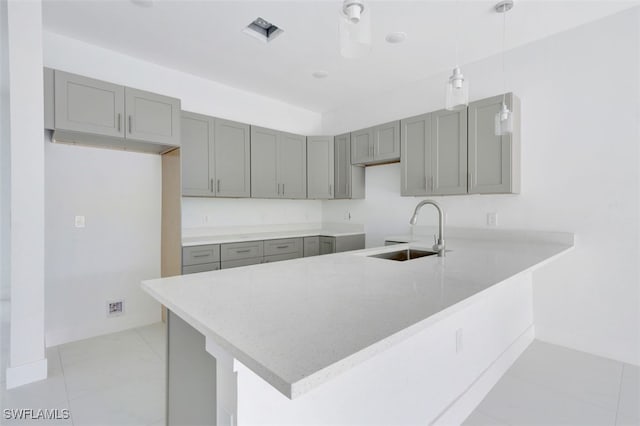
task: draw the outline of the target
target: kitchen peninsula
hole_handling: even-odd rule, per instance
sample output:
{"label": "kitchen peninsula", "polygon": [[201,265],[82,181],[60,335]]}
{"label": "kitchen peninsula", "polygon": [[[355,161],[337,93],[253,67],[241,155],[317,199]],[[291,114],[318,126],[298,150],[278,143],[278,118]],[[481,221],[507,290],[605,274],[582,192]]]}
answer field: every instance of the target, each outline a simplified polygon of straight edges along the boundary
{"label": "kitchen peninsula", "polygon": [[429,256],[402,262],[370,256],[379,253],[430,246],[419,242],[145,281],[141,287],[169,309],[168,340],[168,424],[401,424],[454,424],[463,420],[535,337],[532,304],[532,271],[573,248],[573,234],[559,233],[495,234],[448,238],[446,257]]}

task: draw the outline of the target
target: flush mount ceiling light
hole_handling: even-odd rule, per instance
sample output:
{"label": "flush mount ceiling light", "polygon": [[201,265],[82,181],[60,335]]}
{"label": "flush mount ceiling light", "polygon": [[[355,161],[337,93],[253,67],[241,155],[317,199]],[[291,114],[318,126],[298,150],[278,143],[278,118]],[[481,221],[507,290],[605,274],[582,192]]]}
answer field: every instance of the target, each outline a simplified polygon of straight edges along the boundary
{"label": "flush mount ceiling light", "polygon": [[[468,92],[469,88],[468,82],[464,77],[460,68],[459,65],[456,65],[446,84],[446,109],[452,111],[461,110],[467,107],[469,96]],[[459,32],[461,27],[459,23],[460,9],[459,11],[458,1],[456,1],[456,19],[457,23],[455,33],[455,55],[456,63],[459,64]]]}
{"label": "flush mount ceiling light", "polygon": [[408,35],[404,32],[393,32],[388,34],[385,38],[386,41],[391,44],[397,44],[401,43],[405,41]]}
{"label": "flush mount ceiling light", "polygon": [[327,77],[328,77],[329,73],[327,71],[321,70],[319,70],[312,73],[312,76],[317,79],[323,79]]}
{"label": "flush mount ceiling light", "polygon": [[502,66],[503,88],[503,99],[500,111],[497,112],[495,116],[495,134],[498,136],[510,134],[512,132],[513,124],[513,120],[512,113],[506,105],[506,83],[505,60],[506,21],[506,12],[512,9],[514,4],[513,0],[505,0],[496,4],[495,9],[497,13],[503,13],[502,51]]}
{"label": "flush mount ceiling light", "polygon": [[358,58],[364,56],[370,51],[371,43],[371,11],[365,7],[364,0],[344,0],[342,7],[339,14],[340,48],[341,55],[346,58]]}
{"label": "flush mount ceiling light", "polygon": [[243,30],[244,33],[253,37],[265,43],[267,43],[271,41],[284,32],[284,30],[262,18],[258,17],[246,27]]}

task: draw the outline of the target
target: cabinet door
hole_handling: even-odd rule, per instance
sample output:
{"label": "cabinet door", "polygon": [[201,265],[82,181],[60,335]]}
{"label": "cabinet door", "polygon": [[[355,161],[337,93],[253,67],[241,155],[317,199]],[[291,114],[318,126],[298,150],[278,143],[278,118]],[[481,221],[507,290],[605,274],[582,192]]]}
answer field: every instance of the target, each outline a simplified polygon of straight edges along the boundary
{"label": "cabinet door", "polygon": [[331,237],[321,236],[319,237],[320,241],[320,255],[335,253],[335,237]]}
{"label": "cabinet door", "polygon": [[312,237],[304,237],[304,246],[303,253],[304,257],[307,257],[319,255],[320,251],[320,236],[314,236]]}
{"label": "cabinet door", "polygon": [[182,273],[183,275],[195,273],[205,272],[219,270],[220,268],[220,262],[210,263],[193,265],[183,266],[182,269]]}
{"label": "cabinet door", "polygon": [[394,121],[382,125],[376,126],[374,136],[374,161],[379,162],[398,160],[400,159],[400,121]]}
{"label": "cabinet door", "polygon": [[306,137],[298,135],[280,132],[278,143],[278,157],[277,161],[278,167],[278,182],[280,186],[281,197],[293,199],[303,199],[307,197],[306,145]]}
{"label": "cabinet door", "polygon": [[215,194],[219,197],[247,197],[251,196],[250,179],[250,125],[215,118],[214,156],[215,164]]}
{"label": "cabinet door", "polygon": [[307,137],[307,188],[308,198],[312,199],[329,199],[333,198],[335,186],[334,185],[334,137]]}
{"label": "cabinet door", "polygon": [[182,196],[214,196],[213,180],[214,172],[213,148],[214,144],[214,123],[212,118],[203,115],[187,112],[182,112],[181,133],[181,150],[180,154],[182,175]]}
{"label": "cabinet door", "polygon": [[431,134],[432,184],[431,193],[441,195],[467,194],[467,109],[460,111],[453,111],[441,110],[431,114]]}
{"label": "cabinet door", "polygon": [[335,169],[334,174],[334,199],[347,199],[351,197],[350,190],[351,177],[350,168],[352,168],[350,154],[351,147],[350,140],[350,134],[348,133],[335,137],[334,147],[335,155],[334,165]]}
{"label": "cabinet door", "polygon": [[124,122],[125,108],[125,87],[55,70],[54,76],[55,96],[54,94],[55,124],[56,129],[75,131],[114,137],[124,137],[125,126]]}
{"label": "cabinet door", "polygon": [[373,154],[374,146],[374,132],[372,128],[364,129],[351,133],[351,164],[363,164],[372,161],[374,153]]}
{"label": "cabinet door", "polygon": [[335,243],[334,250],[336,253],[354,250],[359,250],[365,248],[365,234],[359,234],[355,235],[338,236],[334,238]]}
{"label": "cabinet door", "polygon": [[401,195],[406,196],[426,195],[431,193],[431,178],[432,174],[431,165],[431,114],[425,114],[401,120],[401,142],[402,146],[401,153]]}
{"label": "cabinet door", "polygon": [[514,106],[514,97],[510,92],[506,97],[506,104],[514,113],[514,130],[512,134],[500,136],[495,136],[494,119],[501,106],[502,95],[470,103],[468,110],[468,153],[469,187],[468,192],[477,194],[518,192],[518,186],[519,180],[513,180],[514,173],[518,173],[519,148],[518,129],[519,111]]}
{"label": "cabinet door", "polygon": [[280,195],[280,186],[277,179],[277,161],[278,131],[252,126],[251,127],[251,197],[260,198],[278,198]]}
{"label": "cabinet door", "polygon": [[125,88],[125,108],[127,116],[127,127],[126,138],[142,141],[179,146],[180,142],[180,100],[178,99],[130,88]]}

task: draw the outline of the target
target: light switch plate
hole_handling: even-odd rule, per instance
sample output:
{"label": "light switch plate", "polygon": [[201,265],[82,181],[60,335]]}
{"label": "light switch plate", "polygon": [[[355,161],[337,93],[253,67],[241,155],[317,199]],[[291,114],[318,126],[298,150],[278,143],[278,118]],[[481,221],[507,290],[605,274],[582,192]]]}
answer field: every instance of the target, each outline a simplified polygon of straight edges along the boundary
{"label": "light switch plate", "polygon": [[497,213],[495,212],[489,212],[491,213],[487,213],[487,226],[492,227],[496,227],[497,225]]}
{"label": "light switch plate", "polygon": [[85,226],[85,216],[75,216],[75,220],[74,223],[76,228],[84,228]]}

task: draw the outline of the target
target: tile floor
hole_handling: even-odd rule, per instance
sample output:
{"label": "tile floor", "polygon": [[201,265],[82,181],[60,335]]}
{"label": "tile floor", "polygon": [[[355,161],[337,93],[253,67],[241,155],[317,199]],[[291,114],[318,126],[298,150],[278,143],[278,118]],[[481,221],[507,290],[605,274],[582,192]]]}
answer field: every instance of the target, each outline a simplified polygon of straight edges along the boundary
{"label": "tile floor", "polygon": [[[47,425],[53,424],[94,425],[162,425],[164,420],[164,326],[160,323],[149,326],[67,344],[48,349],[49,379],[8,391],[4,390],[4,383],[0,384],[1,407],[58,408],[70,408],[71,418],[65,422],[34,421],[30,424]],[[542,342],[536,340],[498,383],[464,424],[468,426],[493,425],[599,426],[640,425],[640,368]]]}

